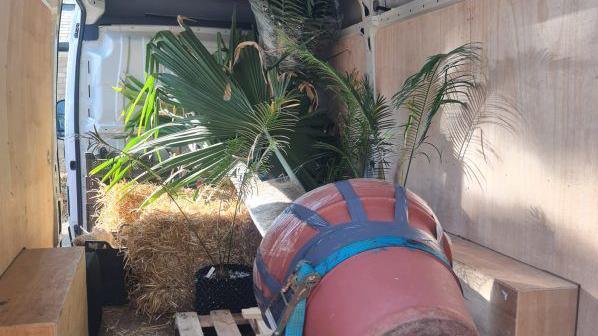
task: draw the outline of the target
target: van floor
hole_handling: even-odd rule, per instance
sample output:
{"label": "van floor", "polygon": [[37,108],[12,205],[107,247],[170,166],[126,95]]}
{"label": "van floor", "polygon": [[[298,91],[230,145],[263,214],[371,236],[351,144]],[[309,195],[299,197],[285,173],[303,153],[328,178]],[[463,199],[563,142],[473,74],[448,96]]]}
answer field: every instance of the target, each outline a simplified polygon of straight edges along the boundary
{"label": "van floor", "polygon": [[104,307],[103,311],[102,322],[100,329],[99,336],[175,336],[174,326],[171,321],[167,320],[159,321],[151,321],[147,318],[136,315],[134,309],[128,306],[122,306]]}

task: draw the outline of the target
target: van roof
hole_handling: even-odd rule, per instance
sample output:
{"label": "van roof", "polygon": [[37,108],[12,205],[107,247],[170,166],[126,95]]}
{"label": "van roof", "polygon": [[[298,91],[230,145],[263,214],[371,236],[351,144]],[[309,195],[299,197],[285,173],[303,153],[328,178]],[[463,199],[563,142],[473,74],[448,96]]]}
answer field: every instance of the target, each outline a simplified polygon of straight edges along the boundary
{"label": "van roof", "polygon": [[193,20],[188,24],[209,27],[226,28],[230,27],[231,13],[236,6],[238,25],[242,28],[250,28],[254,20],[250,5],[248,0],[171,0],[167,1],[161,0],[106,0],[106,11],[96,24],[101,25],[127,24],[138,25],[176,25],[176,19],[178,15],[185,16]]}

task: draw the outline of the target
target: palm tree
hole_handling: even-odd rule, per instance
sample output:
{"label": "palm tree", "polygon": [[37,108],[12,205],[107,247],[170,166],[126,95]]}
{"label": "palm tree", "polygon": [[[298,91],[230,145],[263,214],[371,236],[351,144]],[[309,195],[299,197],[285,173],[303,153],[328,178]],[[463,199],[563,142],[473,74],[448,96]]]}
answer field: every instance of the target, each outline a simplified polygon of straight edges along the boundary
{"label": "palm tree", "polygon": [[260,34],[260,43],[276,61],[280,61],[283,67],[296,69],[302,65],[289,53],[285,53],[283,40],[290,39],[295,43],[305,46],[309,50],[313,52],[325,47],[336,35],[341,25],[341,18],[338,0],[250,0],[252,10],[256,19],[257,27]]}
{"label": "palm tree", "polygon": [[[331,181],[346,178],[371,177],[384,178],[388,165],[387,156],[393,151],[392,138],[397,129],[392,119],[393,111],[408,111],[407,122],[401,127],[403,140],[399,147],[398,182],[406,187],[413,160],[417,157],[424,157],[430,161],[433,152],[441,156],[441,151],[429,137],[429,130],[434,120],[445,108],[452,105],[457,107],[451,117],[448,130],[451,140],[459,144],[459,153],[455,153],[455,158],[460,161],[464,161],[464,153],[474,138],[472,134],[482,124],[491,122],[508,128],[509,122],[504,118],[497,118],[487,111],[480,111],[480,103],[486,96],[482,83],[476,83],[474,75],[478,68],[480,46],[474,43],[461,46],[447,53],[431,56],[418,72],[407,79],[400,90],[392,98],[392,108],[384,96],[374,94],[367,78],[358,80],[355,73],[345,76],[341,75],[327,63],[314,56],[309,50],[287,37],[283,41],[289,53],[294,55],[304,66],[304,70],[314,78],[318,78],[322,86],[334,93],[344,110],[339,116],[340,135],[337,143],[318,143],[319,148],[334,154],[328,168]],[[474,169],[466,166],[471,175],[475,175]]]}
{"label": "palm tree", "polygon": [[[448,105],[457,105],[460,109],[467,111],[472,92],[476,87],[474,73],[476,66],[480,59],[479,54],[480,47],[476,44],[466,44],[447,53],[431,56],[419,71],[407,79],[400,90],[393,97],[394,107],[398,110],[406,110],[408,114],[407,122],[404,126],[398,166],[398,182],[406,187],[413,159],[420,156],[430,160],[430,152],[436,152],[440,157],[440,149],[430,141],[428,133],[435,117]],[[463,118],[454,126],[468,129],[472,127],[470,118]]]}
{"label": "palm tree", "polygon": [[355,72],[343,75],[326,62],[318,58],[305,47],[287,38],[284,42],[287,52],[300,61],[307,76],[318,79],[316,85],[325,90],[332,93],[341,111],[338,115],[339,134],[337,142],[318,142],[317,147],[323,151],[323,155],[328,156],[328,182],[343,179],[367,177],[385,178],[385,174],[388,164],[386,157],[390,153],[392,145],[390,141],[392,133],[395,127],[392,117],[392,110],[386,99],[380,95],[375,95],[367,77],[362,78]]}
{"label": "palm tree", "polygon": [[[304,93],[300,92],[292,74],[279,71],[276,67],[267,67],[264,62],[262,50],[255,41],[254,34],[237,31],[234,19],[228,44],[219,35],[217,51],[212,55],[189,27],[183,25],[184,30],[180,34],[164,31],[157,34],[147,46],[147,77],[143,86],[137,85],[139,92],[125,113],[125,122],[130,125],[133,120],[135,129],[121,154],[95,168],[92,173],[107,171],[102,179],[114,184],[133,172],[137,162],[141,160],[148,163],[153,174],[143,170],[131,179],[131,184],[143,179],[151,179],[154,174],[164,177],[165,185],[172,190],[199,182],[219,184],[241,165],[245,167],[244,177],[259,174],[271,167],[270,160],[275,157],[286,173],[294,182],[299,183],[292,168],[284,157],[289,144],[289,135],[293,133],[304,112]],[[166,191],[162,186],[147,202],[151,201]],[[160,123],[160,117],[167,117],[170,121],[166,123]],[[165,103],[170,109],[158,108]],[[177,153],[168,157],[164,153]]]}

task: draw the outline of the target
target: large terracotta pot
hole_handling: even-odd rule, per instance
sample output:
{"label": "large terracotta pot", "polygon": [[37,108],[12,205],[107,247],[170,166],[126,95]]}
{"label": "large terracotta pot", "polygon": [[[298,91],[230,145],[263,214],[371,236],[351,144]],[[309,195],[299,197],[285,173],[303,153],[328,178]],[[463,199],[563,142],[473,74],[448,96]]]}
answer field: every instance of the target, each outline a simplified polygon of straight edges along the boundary
{"label": "large terracotta pot", "polygon": [[284,300],[279,293],[289,282],[301,262],[307,262],[316,266],[336,251],[363,242],[393,241],[396,243],[359,252],[344,260],[329,270],[308,296],[303,333],[307,336],[432,335],[479,335],[465,306],[458,280],[451,270],[452,259],[450,242],[432,211],[422,199],[410,192],[384,181],[368,179],[357,179],[324,186],[304,195],[276,219],[259,248],[254,269],[254,283],[259,306],[271,320],[280,321],[286,304],[294,295],[293,290],[287,290]]}

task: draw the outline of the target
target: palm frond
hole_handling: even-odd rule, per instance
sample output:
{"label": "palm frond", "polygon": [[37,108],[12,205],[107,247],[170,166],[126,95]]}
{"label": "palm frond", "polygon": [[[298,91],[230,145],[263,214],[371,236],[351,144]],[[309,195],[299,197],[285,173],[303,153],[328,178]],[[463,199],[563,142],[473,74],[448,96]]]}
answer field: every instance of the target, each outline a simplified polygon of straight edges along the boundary
{"label": "palm frond", "polygon": [[[176,103],[185,113],[164,124],[143,122],[139,123],[135,135],[131,137],[120,156],[105,163],[92,172],[108,171],[104,175],[104,180],[114,184],[130,174],[139,162],[144,162],[151,170],[151,174],[144,172],[134,175],[133,182],[160,177],[167,188],[158,189],[148,202],[155,199],[165,192],[192,185],[198,182],[218,184],[242,163],[251,175],[263,172],[271,157],[275,156],[291,179],[295,179],[293,169],[286,161],[284,154],[289,144],[289,135],[293,132],[299,119],[297,91],[289,87],[291,74],[280,74],[274,68],[268,71],[252,34],[244,34],[235,29],[234,22],[229,45],[224,49],[219,41],[219,50],[212,54],[187,26],[179,35],[168,31],[159,32],[148,44],[147,63],[148,79],[136,99],[136,105],[143,101],[145,105],[155,104],[158,98]],[[159,92],[160,96],[152,94],[146,92]]]}
{"label": "palm frond", "polygon": [[431,56],[419,71],[407,79],[400,90],[394,95],[393,100],[396,109],[408,113],[406,126],[404,130],[399,162],[399,183],[406,186],[413,160],[418,156],[424,155],[428,158],[430,157],[423,145],[428,141],[428,133],[433,121],[443,106],[452,105],[462,105],[467,101],[470,88],[474,86],[474,82],[472,65],[479,62],[479,51],[480,47],[476,44],[466,44],[447,53]]}
{"label": "palm frond", "polygon": [[332,159],[340,167],[334,170],[339,173],[338,179],[347,178],[373,177],[384,178],[388,164],[385,159],[390,152],[392,147],[389,138],[390,132],[395,126],[392,117],[392,110],[384,96],[374,94],[373,89],[367,77],[360,78],[356,72],[342,75],[329,64],[313,55],[308,49],[288,39],[284,41],[287,51],[292,54],[301,62],[304,69],[312,78],[318,78],[317,84],[323,89],[333,93],[341,106],[342,110],[338,118],[340,138],[337,144],[319,144],[319,148],[338,157]]}
{"label": "palm frond", "polygon": [[298,44],[305,45],[309,50],[313,51],[324,45],[333,38],[340,27],[340,12],[338,0],[250,0],[253,13],[256,18],[257,26],[260,36],[260,42],[275,60],[285,66],[296,67],[297,63],[289,53],[285,53],[281,39],[281,34]]}

